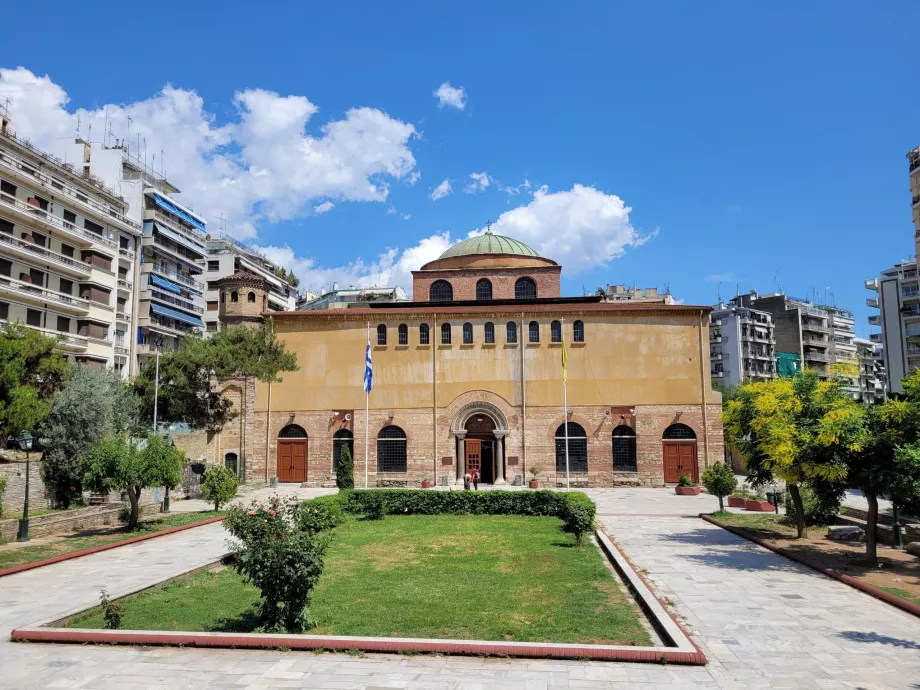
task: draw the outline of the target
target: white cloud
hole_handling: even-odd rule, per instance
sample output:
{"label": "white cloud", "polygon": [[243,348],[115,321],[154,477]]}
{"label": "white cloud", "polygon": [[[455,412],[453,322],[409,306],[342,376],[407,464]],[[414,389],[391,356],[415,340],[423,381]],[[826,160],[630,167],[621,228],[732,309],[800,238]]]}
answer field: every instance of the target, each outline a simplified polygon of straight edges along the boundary
{"label": "white cloud", "polygon": [[465,108],[467,96],[463,88],[455,88],[448,82],[443,82],[440,86],[433,94],[438,100],[438,107],[442,108],[446,106],[455,108],[462,111]]}
{"label": "white cloud", "polygon": [[531,183],[527,178],[519,185],[515,187],[507,186],[503,188],[503,191],[510,196],[519,195],[523,191],[529,191],[531,188]]}
{"label": "white cloud", "polygon": [[469,194],[474,194],[485,190],[494,180],[484,171],[480,173],[472,173],[468,176],[473,180],[464,189],[465,192]]}
{"label": "white cloud", "polygon": [[405,221],[411,220],[411,214],[403,214],[402,216],[403,220],[407,220]]}
{"label": "white cloud", "polygon": [[438,200],[452,193],[452,188],[449,179],[446,178],[430,193],[429,198],[433,200]]}
{"label": "white cloud", "polygon": [[147,99],[119,105],[69,110],[67,92],[48,77],[39,77],[23,67],[0,70],[0,102],[9,97],[14,129],[43,148],[54,151],[61,140],[75,136],[79,117],[81,134],[101,141],[108,122],[114,137],[126,140],[135,155],[139,136],[149,162],[159,171],[165,160],[165,175],[184,192],[180,198],[208,220],[223,215],[233,233],[252,238],[259,221],[281,221],[308,215],[317,200],[381,202],[388,198],[388,180],[412,180],[416,162],[408,145],[417,133],[413,125],[392,118],[381,110],[365,107],[350,109],[342,119],[328,121],[318,128],[318,134],[307,133],[306,128],[319,109],[305,97],[255,89],[236,92],[233,101],[239,115],[220,125],[196,91],[168,86]]}
{"label": "white cloud", "polygon": [[731,282],[737,280],[737,275],[733,272],[725,272],[727,273],[715,274],[710,275],[705,278],[706,282],[714,283],[727,282]]}
{"label": "white cloud", "polygon": [[[623,254],[627,248],[640,246],[657,233],[644,236],[638,233],[629,221],[630,208],[616,195],[604,193],[592,187],[575,184],[571,190],[550,193],[545,186],[536,190],[530,203],[502,213],[491,229],[494,233],[509,236],[527,243],[542,255],[560,263],[569,276],[603,266]],[[484,229],[470,231],[469,236],[482,234]]]}
{"label": "white cloud", "polygon": [[322,214],[332,210],[335,206],[331,201],[326,201],[314,207],[314,212],[317,214]]}
{"label": "white cloud", "polygon": [[421,178],[421,173],[418,171],[414,171],[408,176],[407,181],[410,186],[414,186]]}
{"label": "white cloud", "polygon": [[386,215],[395,215],[397,212],[396,208],[392,206],[391,206],[386,210]]}

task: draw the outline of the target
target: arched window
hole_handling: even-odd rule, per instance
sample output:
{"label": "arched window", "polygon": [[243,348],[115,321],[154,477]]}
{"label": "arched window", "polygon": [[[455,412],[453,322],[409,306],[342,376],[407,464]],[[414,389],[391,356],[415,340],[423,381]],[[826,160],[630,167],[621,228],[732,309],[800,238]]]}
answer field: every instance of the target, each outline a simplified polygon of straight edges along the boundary
{"label": "arched window", "polygon": [[560,321],[556,320],[551,322],[551,343],[562,343],[562,329]]}
{"label": "arched window", "polygon": [[407,472],[407,444],[405,432],[398,426],[389,425],[383,428],[378,435],[377,442],[377,472]]}
{"label": "arched window", "polygon": [[452,285],[448,282],[443,280],[437,280],[430,286],[429,293],[429,301],[451,301],[453,297]]}
{"label": "arched window", "polygon": [[508,321],[506,328],[506,339],[507,343],[512,344],[517,344],[517,323],[513,321]]}
{"label": "arched window", "polygon": [[221,292],[220,297],[221,303],[226,303],[226,293]]}
{"label": "arched window", "polygon": [[430,345],[430,326],[426,323],[422,323],[419,327],[419,345]]}
{"label": "arched window", "polygon": [[477,280],[476,287],[476,300],[492,300],[492,285],[491,281],[485,278]]}
{"label": "arched window", "polygon": [[636,433],[629,425],[621,424],[613,429],[612,434],[612,458],[614,471],[627,472],[633,472],[637,471]]}
{"label": "arched window", "polygon": [[463,344],[470,345],[468,344],[473,344],[473,329],[472,324],[468,322],[463,324]]}
{"label": "arched window", "polygon": [[495,344],[495,338],[494,323],[490,322],[486,322],[484,326],[484,340],[486,344]]}
{"label": "arched window", "polygon": [[449,323],[443,323],[441,326],[441,345],[451,345],[451,327]]}
{"label": "arched window", "polygon": [[387,343],[387,327],[383,324],[377,325],[377,346],[385,346]]}
{"label": "arched window", "polygon": [[307,438],[307,433],[303,428],[295,424],[289,424],[281,429],[278,435],[278,438]]}
{"label": "arched window", "polygon": [[662,438],[666,440],[696,440],[696,433],[687,425],[679,423],[675,423],[666,428]]}
{"label": "arched window", "polygon": [[529,343],[539,343],[539,331],[540,333],[539,324],[537,321],[531,321],[529,324]]}
{"label": "arched window", "polygon": [[573,342],[580,343],[585,341],[584,323],[580,320],[573,321]]}
{"label": "arched window", "polygon": [[522,277],[517,280],[515,284],[515,299],[535,299],[537,296],[537,287],[535,282],[532,278],[526,277]]}
{"label": "arched window", "polygon": [[400,324],[398,327],[398,344],[402,346],[408,345],[408,326],[405,324]]}
{"label": "arched window", "polygon": [[343,449],[347,447],[353,458],[353,434],[351,430],[345,429],[341,429],[336,431],[333,437],[333,463],[332,470],[337,472]]}
{"label": "arched window", "polygon": [[238,474],[238,457],[236,453],[229,452],[231,453],[226,453],[224,459],[225,463],[225,467],[231,470],[234,474]]}
{"label": "arched window", "polygon": [[231,294],[231,302],[235,303],[238,302],[238,292],[236,291],[232,291]]}
{"label": "arched window", "polygon": [[566,472],[566,427],[568,435],[568,465],[570,473],[586,473],[588,468],[587,437],[584,429],[579,424],[569,421],[566,425],[561,425],[557,428],[555,436],[556,464],[556,471],[562,473]]}
{"label": "arched window", "polygon": [[255,303],[256,301],[256,296],[254,292],[250,291],[247,296],[247,299],[249,303]]}

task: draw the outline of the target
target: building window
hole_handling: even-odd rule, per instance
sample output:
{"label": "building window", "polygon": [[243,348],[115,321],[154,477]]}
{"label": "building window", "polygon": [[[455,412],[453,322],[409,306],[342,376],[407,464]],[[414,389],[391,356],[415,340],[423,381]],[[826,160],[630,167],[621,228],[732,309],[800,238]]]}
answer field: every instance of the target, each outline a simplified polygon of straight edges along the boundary
{"label": "building window", "polygon": [[250,291],[247,296],[247,301],[250,303],[255,303],[256,301],[256,296],[254,292]]}
{"label": "building window", "polygon": [[210,272],[216,272],[220,270],[220,264],[219,260],[209,260],[207,266],[207,270]]}
{"label": "building window", "polygon": [[8,320],[9,316],[9,304],[4,302],[0,302],[0,319]]}
{"label": "building window", "polygon": [[585,337],[584,328],[584,323],[580,320],[576,320],[573,324],[573,342],[580,343],[584,342]]}
{"label": "building window", "polygon": [[451,327],[449,323],[445,323],[441,325],[441,345],[451,345]]}
{"label": "building window", "polygon": [[27,314],[26,321],[27,325],[34,327],[41,327],[41,312],[37,310],[27,309]]}
{"label": "building window", "polygon": [[476,300],[492,300],[492,284],[490,280],[484,278],[477,281],[476,286]]}
{"label": "building window", "polygon": [[236,453],[229,452],[225,454],[225,467],[231,470],[234,474],[238,474],[238,457]]}
{"label": "building window", "polygon": [[71,320],[67,318],[59,316],[57,318],[57,331],[65,333],[69,333]]}
{"label": "building window", "polygon": [[517,323],[513,321],[508,321],[506,328],[506,339],[507,343],[512,344],[517,344]]}
{"label": "building window", "polygon": [[398,344],[402,346],[408,345],[408,326],[405,324],[400,324],[398,327]]}
{"label": "building window", "polygon": [[13,234],[14,230],[14,224],[7,220],[0,218],[0,232],[7,234]]}
{"label": "building window", "polygon": [[430,329],[428,324],[422,323],[419,328],[419,345],[430,345]]}
{"label": "building window", "polygon": [[448,282],[443,280],[436,280],[431,286],[429,292],[429,301],[452,301],[453,297],[452,285]]}
{"label": "building window", "polygon": [[531,321],[529,324],[529,343],[539,343],[539,323],[536,321]]}
{"label": "building window", "polygon": [[494,324],[491,322],[487,322],[484,327],[485,337],[485,344],[495,344],[495,337]]}
{"label": "building window", "polygon": [[353,434],[351,430],[345,429],[340,429],[333,435],[333,464],[332,468],[333,472],[337,472],[342,455],[343,449],[348,448],[353,460]]}
{"label": "building window", "polygon": [[59,281],[59,292],[64,294],[71,295],[73,294],[73,282],[69,280],[61,278]]}
{"label": "building window", "polygon": [[389,425],[383,428],[378,435],[377,444],[377,472],[398,472],[403,473],[407,472],[407,444],[405,432],[398,426]]}
{"label": "building window", "polygon": [[385,346],[387,343],[387,327],[383,324],[377,325],[377,346]]}
{"label": "building window", "polygon": [[561,425],[557,428],[555,439],[556,463],[556,472],[566,473],[566,430],[568,438],[567,442],[568,448],[568,469],[570,473],[586,473],[588,469],[587,438],[585,431],[578,423],[569,422],[565,425]]}
{"label": "building window", "polygon": [[278,435],[278,438],[307,438],[308,436],[305,430],[301,426],[294,424],[289,424],[282,428]]}
{"label": "building window", "polygon": [[612,430],[612,458],[614,471],[627,472],[637,472],[637,454],[636,435],[634,430],[625,424],[621,424]]}
{"label": "building window", "polygon": [[532,278],[524,277],[517,280],[515,284],[515,299],[535,299],[537,296],[537,287],[535,282]]}
{"label": "building window", "polygon": [[218,328],[218,326],[217,322],[210,322],[206,323],[206,330],[209,332],[217,332]]}
{"label": "building window", "polygon": [[218,309],[218,303],[215,299],[214,301],[207,301],[207,310],[210,311],[217,311]]}
{"label": "building window", "polygon": [[668,440],[696,440],[696,433],[687,425],[676,423],[667,427],[663,434],[663,439]]}
{"label": "building window", "polygon": [[551,322],[551,343],[562,343],[562,329],[560,321],[556,320]]}
{"label": "building window", "polygon": [[231,294],[231,302],[235,303],[238,302],[238,292],[236,291],[232,291]]}
{"label": "building window", "polygon": [[473,328],[471,323],[465,323],[463,326],[463,344],[468,345],[473,344]]}
{"label": "building window", "polygon": [[0,181],[0,192],[13,196],[16,196],[17,190],[16,186],[4,180],[5,181]]}

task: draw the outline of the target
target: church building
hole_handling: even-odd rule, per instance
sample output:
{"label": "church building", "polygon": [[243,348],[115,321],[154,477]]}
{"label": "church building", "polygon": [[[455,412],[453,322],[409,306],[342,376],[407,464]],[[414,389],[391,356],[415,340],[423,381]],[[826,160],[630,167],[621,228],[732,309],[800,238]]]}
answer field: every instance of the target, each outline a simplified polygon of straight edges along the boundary
{"label": "church building", "polygon": [[[723,458],[720,394],[711,388],[708,307],[646,302],[605,301],[604,296],[561,297],[561,266],[517,240],[488,233],[458,243],[413,273],[413,301],[373,303],[360,308],[270,313],[278,338],[297,355],[299,371],[286,373],[279,384],[252,384],[242,418],[231,449],[208,443],[208,462],[222,462],[225,449],[238,462],[244,481],[296,482],[314,486],[332,485],[342,448],[353,450],[356,486],[390,486],[461,485],[464,473],[479,470],[484,484],[525,484],[534,478],[549,488],[570,485],[597,487],[623,485],[662,486],[685,474],[697,481],[704,467]],[[248,308],[262,303],[257,283],[236,276],[226,284]],[[363,384],[367,343],[373,363],[373,387],[366,399]],[[564,358],[567,404],[563,400]]]}

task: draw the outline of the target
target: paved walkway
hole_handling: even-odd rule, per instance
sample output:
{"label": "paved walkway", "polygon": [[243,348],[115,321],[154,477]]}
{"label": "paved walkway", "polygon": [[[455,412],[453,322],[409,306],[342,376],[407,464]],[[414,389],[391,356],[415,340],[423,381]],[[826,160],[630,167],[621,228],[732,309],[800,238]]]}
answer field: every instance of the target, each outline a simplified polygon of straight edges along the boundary
{"label": "paved walkway", "polygon": [[211,525],[5,578],[0,583],[0,688],[259,688],[270,687],[349,688],[518,689],[590,688],[662,690],[792,688],[920,688],[920,620],[794,564],[689,515],[714,509],[712,497],[675,497],[672,490],[643,489],[590,490],[598,504],[600,520],[686,624],[711,661],[705,669],[637,664],[379,655],[356,658],[344,655],[265,651],[74,646],[8,643],[5,635],[12,628],[96,602],[101,587],[114,592],[152,582],[223,553],[227,536],[220,525]]}

